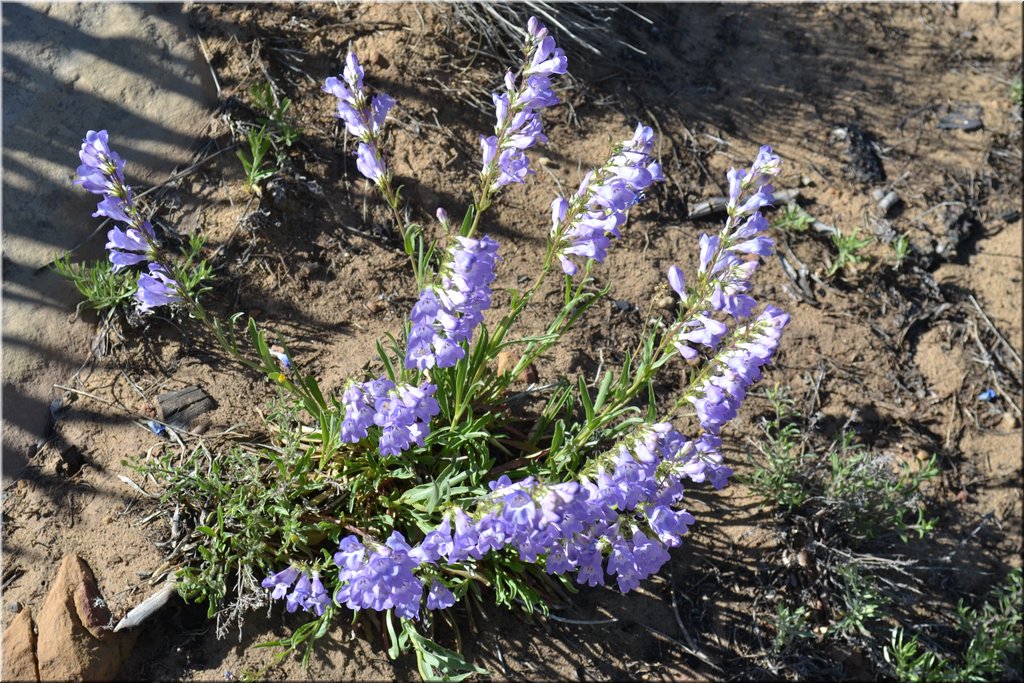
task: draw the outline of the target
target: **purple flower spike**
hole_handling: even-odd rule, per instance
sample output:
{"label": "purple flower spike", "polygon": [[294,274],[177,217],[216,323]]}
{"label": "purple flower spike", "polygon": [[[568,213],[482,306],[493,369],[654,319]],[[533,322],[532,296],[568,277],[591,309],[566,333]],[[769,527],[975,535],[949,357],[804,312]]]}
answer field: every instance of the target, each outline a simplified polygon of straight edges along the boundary
{"label": "purple flower spike", "polygon": [[450,252],[450,258],[441,270],[439,284],[423,290],[410,315],[411,329],[407,343],[405,366],[410,369],[426,370],[434,367],[445,368],[454,366],[466,353],[460,343],[471,341],[475,327],[483,321],[483,311],[490,307],[492,294],[489,286],[495,278],[498,244],[486,234],[479,239],[458,237]]}
{"label": "purple flower spike", "polygon": [[644,191],[654,182],[663,180],[660,164],[653,160],[653,130],[639,123],[632,138],[621,143],[604,166],[587,174],[576,193],[569,199],[558,197],[552,204],[552,234],[559,242],[558,256],[564,273],[574,275],[579,269],[571,257],[578,257],[603,262],[612,239],[622,237],[619,228],[625,224],[630,209],[644,199]]}
{"label": "purple flower spike", "polygon": [[549,75],[566,73],[567,64],[564,52],[555,46],[554,38],[548,35],[548,31],[534,16],[528,21],[528,36],[526,55],[518,83],[513,71],[506,72],[504,93],[491,93],[495,108],[496,122],[493,136],[481,136],[482,158],[481,176],[489,183],[486,190],[491,193],[511,183],[523,183],[530,172],[529,161],[524,152],[533,145],[546,143],[538,111],[560,102],[552,89]]}
{"label": "purple flower spike", "polygon": [[77,170],[78,177],[74,182],[80,185],[89,192],[96,194],[117,194],[119,186],[124,182],[123,171],[125,162],[118,154],[110,149],[108,142],[108,134],[106,130],[98,131],[87,131],[79,152],[79,157],[82,163]]}
{"label": "purple flower spike", "polygon": [[344,121],[347,132],[359,140],[356,150],[358,171],[379,186],[388,180],[389,172],[380,152],[383,127],[389,111],[396,102],[386,94],[379,94],[370,99],[365,92],[363,84],[364,72],[354,52],[349,51],[341,77],[328,77],[321,89],[337,98],[337,117]]}

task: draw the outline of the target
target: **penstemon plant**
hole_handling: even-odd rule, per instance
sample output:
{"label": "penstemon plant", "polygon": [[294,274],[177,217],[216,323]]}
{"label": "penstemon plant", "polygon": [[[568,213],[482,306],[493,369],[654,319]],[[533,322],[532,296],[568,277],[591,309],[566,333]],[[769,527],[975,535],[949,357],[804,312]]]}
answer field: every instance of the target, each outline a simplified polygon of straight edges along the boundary
{"label": "penstemon plant", "polygon": [[[484,601],[546,612],[553,586],[598,585],[612,579],[626,593],[660,569],[696,519],[683,507],[684,481],[724,488],[732,471],[722,460],[720,434],[775,351],[789,315],[750,297],[752,275],[773,247],[761,209],[772,202],[771,180],[779,173],[780,158],[763,146],[750,168],[729,171],[728,218],[719,233],[700,237],[698,271],[688,280],[676,265],[668,269],[667,284],[679,297],[675,316],[644,328],[639,345],[592,387],[582,378],[526,392],[545,399],[526,425],[510,411],[511,386],[526,367],[553,347],[610,289],[595,289],[591,277],[650,186],[664,180],[651,129],[639,123],[631,137],[613,147],[606,162],[585,175],[575,193],[553,199],[546,253],[533,282],[522,291],[510,289],[507,311],[485,323],[501,261],[499,241],[481,232],[482,218],[509,183],[524,183],[532,172],[526,150],[546,142],[539,112],[558,103],[551,80],[566,72],[566,56],[540,21],[529,19],[523,62],[492,96],[496,114],[493,134],[481,137],[481,166],[471,204],[458,224],[438,208],[442,239],[430,241],[421,227],[402,221],[402,199],[385,158],[384,131],[394,100],[384,94],[368,95],[358,58],[350,51],[342,74],[324,82],[348,134],[356,138],[356,168],[373,183],[393,216],[413,267],[419,294],[400,333],[377,342],[380,374],[352,379],[335,393],[322,391],[316,379],[304,374],[283,342],[276,351],[251,319],[247,326],[259,360],[254,362],[239,349],[234,332],[239,315],[223,325],[179,284],[187,273],[163,256],[152,228],[135,210],[119,156],[109,148],[106,131],[88,133],[80,153],[79,183],[103,197],[99,212],[125,224],[110,231],[108,246],[114,269],[142,267],[135,296],[142,311],[175,305],[211,328],[222,346],[247,367],[267,374],[313,419],[287,461],[270,454],[281,479],[267,487],[302,483],[301,509],[328,521],[315,543],[283,529],[268,528],[259,551],[264,588],[290,612],[305,611],[312,619],[285,643],[294,646],[323,635],[337,614],[382,612],[394,654],[412,648],[425,678],[464,676],[479,670],[423,635],[436,613],[464,601]],[[563,305],[543,332],[517,335],[517,320],[548,278],[562,278]],[[653,386],[658,370],[675,360],[689,373],[685,391],[660,413]],[[693,418],[700,431],[688,439],[671,422]],[[498,354],[517,350],[516,364],[498,371]]]}

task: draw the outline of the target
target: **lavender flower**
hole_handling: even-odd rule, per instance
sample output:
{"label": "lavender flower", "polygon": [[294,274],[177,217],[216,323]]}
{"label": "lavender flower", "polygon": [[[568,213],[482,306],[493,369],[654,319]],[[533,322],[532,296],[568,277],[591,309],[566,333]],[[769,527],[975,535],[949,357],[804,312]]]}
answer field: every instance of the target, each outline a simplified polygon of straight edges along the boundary
{"label": "lavender flower", "polygon": [[261,584],[263,588],[272,588],[272,599],[283,599],[299,576],[299,570],[294,567],[289,567],[263,580]]}
{"label": "lavender flower", "polygon": [[116,227],[108,231],[108,241],[105,246],[108,251],[113,270],[118,271],[126,267],[153,260],[156,252],[155,241],[155,235],[148,221],[142,221],[141,229],[131,228],[124,229]]}
{"label": "lavender flower", "polygon": [[522,183],[531,171],[524,151],[536,144],[547,142],[537,111],[558,103],[558,98],[552,91],[549,76],[566,73],[567,64],[564,52],[555,46],[554,38],[548,35],[548,31],[534,16],[528,22],[528,37],[523,68],[519,80],[510,70],[505,74],[503,94],[491,93],[497,117],[493,135],[488,137],[481,136],[482,160],[481,177],[485,180],[485,193],[491,193],[510,183]]}
{"label": "lavender flower", "polygon": [[449,588],[436,579],[434,579],[427,594],[427,601],[426,605],[428,610],[432,610],[445,609],[455,604],[455,596]]}
{"label": "lavender flower", "polygon": [[360,140],[356,150],[358,171],[379,186],[383,186],[390,181],[390,174],[379,150],[383,126],[389,111],[394,104],[394,100],[386,94],[378,94],[371,99],[367,97],[363,85],[364,72],[354,52],[349,51],[341,78],[331,77],[326,79],[322,90],[335,96],[338,100],[338,117],[344,121],[348,133]]}
{"label": "lavender flower", "polygon": [[311,575],[294,567],[290,567],[264,579],[261,584],[263,588],[272,588],[271,598],[276,600],[285,599],[287,612],[294,612],[300,609],[310,612],[319,617],[323,614],[330,602],[330,598],[316,571]]}
{"label": "lavender flower", "polygon": [[155,263],[150,263],[148,268],[149,273],[140,275],[138,279],[138,288],[135,295],[140,311],[147,313],[156,307],[182,301],[182,297],[178,295],[178,284],[167,270],[162,265]]}
{"label": "lavender flower", "polygon": [[[339,545],[341,552],[335,555],[335,561],[339,568],[339,578],[341,585],[334,595],[335,602],[343,603],[352,610],[369,609],[380,611],[393,609],[398,617],[418,619],[425,584],[412,572],[419,564],[410,554],[412,550],[400,532],[394,531],[384,545],[374,543],[368,548],[352,535],[344,538]],[[443,592],[435,592],[436,598],[444,598]]]}
{"label": "lavender flower", "polygon": [[405,364],[407,368],[424,370],[434,367],[445,368],[454,366],[466,353],[460,342],[471,340],[474,329],[483,319],[483,311],[490,307],[492,294],[489,285],[495,278],[498,243],[485,235],[479,239],[457,237],[448,261],[441,270],[439,284],[423,290],[410,315],[411,328],[408,340]]}
{"label": "lavender flower", "polygon": [[736,334],[734,341],[715,358],[711,373],[706,380],[694,388],[693,392],[688,398],[696,410],[701,426],[711,434],[717,435],[724,424],[736,416],[739,405],[745,396],[745,389],[760,378],[760,368],[770,361],[778,345],[782,331],[789,321],[789,315],[770,305],[753,322]]}
{"label": "lavender flower", "polygon": [[343,442],[354,443],[366,438],[371,426],[375,425],[381,428],[378,449],[382,456],[395,456],[415,444],[423,447],[425,437],[430,433],[429,424],[432,417],[438,414],[439,406],[433,396],[437,386],[424,382],[420,387],[404,384],[399,386],[385,377],[373,381],[350,385],[343,394],[342,404],[345,409],[345,416],[342,423],[340,437]]}
{"label": "lavender flower", "polygon": [[108,142],[108,134],[106,130],[98,131],[89,130],[78,153],[82,163],[77,170],[77,178],[74,182],[81,185],[88,192],[96,194],[117,194],[124,181],[123,170],[125,162],[118,154],[110,149]]}
{"label": "lavender flower", "polygon": [[552,238],[557,244],[557,254],[564,272],[571,276],[579,270],[572,258],[576,257],[603,262],[612,238],[621,238],[620,228],[626,221],[630,208],[644,199],[644,192],[652,183],[664,180],[660,164],[652,158],[653,142],[653,130],[639,123],[633,137],[619,145],[604,166],[587,174],[576,193],[570,198],[557,197],[552,204]]}

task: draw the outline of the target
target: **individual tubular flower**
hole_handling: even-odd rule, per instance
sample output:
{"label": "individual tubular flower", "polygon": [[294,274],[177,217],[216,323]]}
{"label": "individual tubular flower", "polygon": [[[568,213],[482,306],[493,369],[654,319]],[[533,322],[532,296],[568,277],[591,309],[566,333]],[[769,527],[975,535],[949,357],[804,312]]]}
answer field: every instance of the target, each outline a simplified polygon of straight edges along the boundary
{"label": "individual tubular flower", "polygon": [[390,174],[379,150],[384,122],[395,100],[383,93],[368,99],[363,86],[364,72],[354,52],[350,51],[347,56],[344,69],[340,77],[330,77],[326,79],[322,90],[338,98],[337,115],[345,124],[347,132],[359,140],[356,150],[358,171],[378,185],[382,185],[390,179]]}
{"label": "individual tubular flower", "polygon": [[618,145],[605,165],[587,174],[575,194],[570,198],[557,197],[552,204],[552,238],[557,244],[557,254],[564,272],[570,276],[579,270],[574,258],[583,258],[603,262],[612,238],[621,238],[620,228],[626,222],[630,208],[644,199],[644,192],[651,184],[665,180],[660,165],[653,157],[653,130],[639,123],[632,138]]}
{"label": "individual tubular flower", "polygon": [[182,301],[182,297],[178,295],[178,284],[164,266],[156,263],[150,263],[148,267],[148,274],[141,274],[138,279],[137,288],[135,295],[140,311],[147,313],[157,307]]}
{"label": "individual tubular flower", "polygon": [[437,579],[433,579],[427,594],[427,599],[426,606],[428,610],[432,610],[445,609],[455,604],[455,597],[451,590]]}
{"label": "individual tubular flower", "polygon": [[439,283],[423,290],[410,315],[410,327],[405,364],[407,368],[424,370],[434,367],[445,368],[454,366],[466,353],[460,342],[471,340],[475,328],[483,319],[483,311],[490,307],[492,294],[489,286],[495,277],[498,243],[485,234],[480,239],[457,237],[449,259],[441,271]]}
{"label": "individual tubular flower", "polygon": [[108,241],[105,246],[109,253],[108,257],[112,264],[112,270],[117,271],[127,267],[152,260],[155,256],[155,235],[148,221],[143,221],[140,229],[132,228],[123,229],[116,227],[108,231]]}
{"label": "individual tubular flower", "polygon": [[286,596],[298,577],[300,573],[298,569],[294,567],[289,567],[264,579],[260,585],[264,588],[272,589],[272,599],[282,599]]}
{"label": "individual tubular flower", "polygon": [[482,177],[486,184],[486,192],[493,192],[510,183],[522,183],[531,171],[524,151],[536,144],[547,142],[537,111],[560,102],[551,89],[550,75],[566,73],[567,64],[564,52],[555,46],[555,42],[546,29],[534,16],[528,21],[528,38],[525,50],[526,56],[518,80],[511,70],[506,73],[503,93],[491,93],[497,117],[493,135],[480,138],[482,153]]}

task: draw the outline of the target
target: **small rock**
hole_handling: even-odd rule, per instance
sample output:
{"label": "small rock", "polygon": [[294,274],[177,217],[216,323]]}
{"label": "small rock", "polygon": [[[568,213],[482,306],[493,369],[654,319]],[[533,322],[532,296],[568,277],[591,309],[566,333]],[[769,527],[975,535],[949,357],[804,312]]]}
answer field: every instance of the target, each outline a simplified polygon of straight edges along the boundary
{"label": "small rock", "polygon": [[538,158],[538,162],[541,166],[549,168],[559,168],[559,164],[548,157],[543,156]]}
{"label": "small rock", "polygon": [[36,653],[37,640],[33,626],[33,621],[29,610],[23,610],[14,617],[7,629],[3,630],[2,647],[3,665],[0,677],[5,681],[36,681],[40,679]]}
{"label": "small rock", "polygon": [[499,352],[497,359],[497,374],[500,375],[507,373],[514,367],[518,360],[518,357],[508,350]]}
{"label": "small rock", "polygon": [[999,425],[999,430],[1005,432],[1014,431],[1020,427],[1020,421],[1016,416],[1009,412],[1004,412]]}
{"label": "small rock", "polygon": [[17,601],[9,603],[6,607],[7,611],[13,614],[18,614],[23,608],[23,604]]}
{"label": "small rock", "polygon": [[676,307],[676,299],[670,295],[666,294],[661,294],[654,299],[654,306],[659,309],[670,310]]}
{"label": "small rock", "polygon": [[878,203],[878,209],[883,215],[887,215],[896,204],[899,203],[900,199],[899,195],[894,191],[889,191]]}
{"label": "small rock", "polygon": [[877,202],[882,200],[886,193],[884,188],[878,187],[873,190],[871,195],[873,200]]}
{"label": "small rock", "polygon": [[37,648],[39,680],[113,680],[135,642],[135,635],[114,635],[111,630],[112,616],[98,588],[94,574],[86,562],[76,555],[67,555],[62,562],[38,616],[38,639]]}

